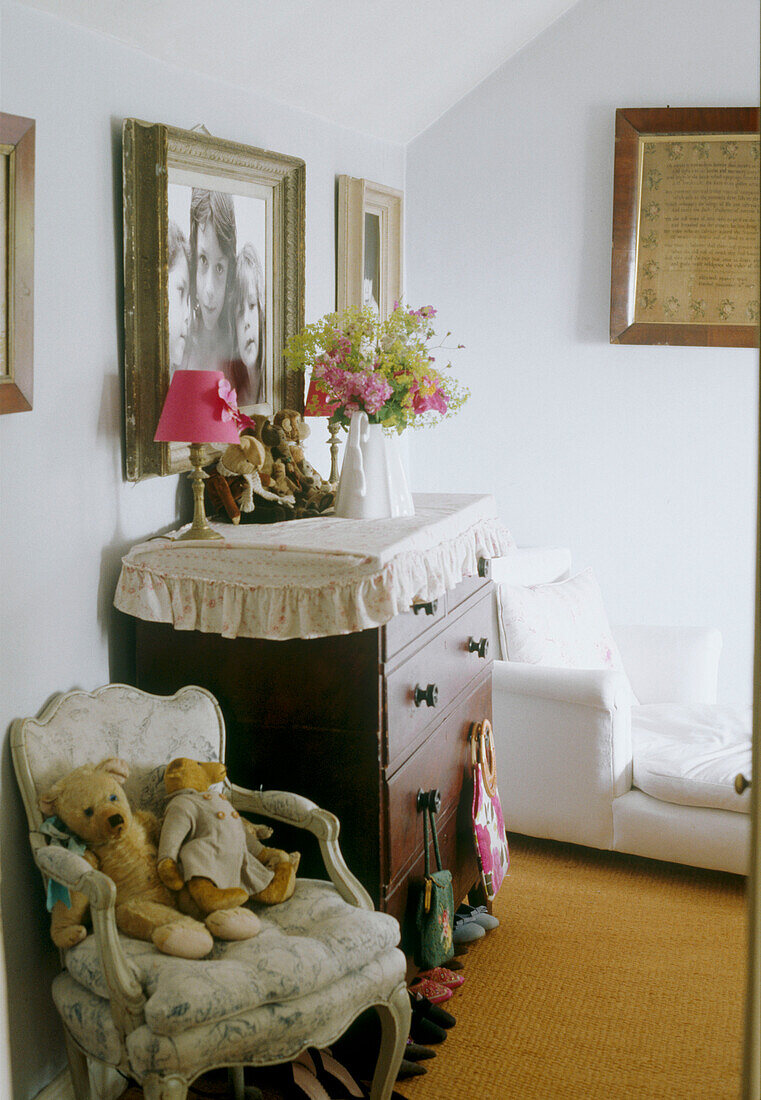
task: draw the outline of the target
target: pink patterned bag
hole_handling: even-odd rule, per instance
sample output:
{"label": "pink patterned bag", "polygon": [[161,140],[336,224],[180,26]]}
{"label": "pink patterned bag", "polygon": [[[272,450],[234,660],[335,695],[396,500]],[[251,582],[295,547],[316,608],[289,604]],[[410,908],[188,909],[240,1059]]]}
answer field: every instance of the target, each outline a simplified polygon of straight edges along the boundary
{"label": "pink patterned bag", "polygon": [[482,881],[488,900],[492,900],[496,895],[509,868],[509,852],[497,783],[493,734],[490,722],[486,718],[483,722],[472,724],[470,733],[474,788],[472,810],[473,828],[477,855]]}

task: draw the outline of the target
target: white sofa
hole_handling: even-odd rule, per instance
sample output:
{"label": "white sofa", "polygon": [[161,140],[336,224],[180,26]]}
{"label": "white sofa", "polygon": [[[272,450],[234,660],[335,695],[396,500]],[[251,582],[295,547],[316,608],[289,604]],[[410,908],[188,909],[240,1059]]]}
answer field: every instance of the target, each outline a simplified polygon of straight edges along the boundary
{"label": "white sofa", "polygon": [[[750,840],[749,791],[738,796],[733,781],[739,771],[750,777],[751,709],[716,705],[721,636],[717,630],[639,626],[612,629],[626,673],[606,669],[560,668],[502,660],[495,660],[493,707],[499,788],[508,831],[740,874],[748,873]],[[523,550],[492,561],[495,584],[534,585],[565,580],[571,568],[568,550]]]}

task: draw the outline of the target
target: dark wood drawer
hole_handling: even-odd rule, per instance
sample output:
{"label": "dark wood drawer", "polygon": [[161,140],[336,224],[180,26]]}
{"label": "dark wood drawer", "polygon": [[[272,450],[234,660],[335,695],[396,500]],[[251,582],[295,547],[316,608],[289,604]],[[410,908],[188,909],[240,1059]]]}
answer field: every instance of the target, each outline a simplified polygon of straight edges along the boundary
{"label": "dark wood drawer", "polygon": [[461,582],[447,593],[447,607],[449,614],[480,590],[484,589],[488,586],[492,590],[492,583],[489,579],[485,579],[478,576],[464,578]]}
{"label": "dark wood drawer", "polygon": [[[493,646],[491,636],[492,618],[489,594],[473,605],[432,637],[430,642],[415,652],[386,678],[386,713],[387,717],[386,762],[391,769],[395,760],[407,755],[424,736],[426,731],[461,693],[491,662]],[[470,638],[489,640],[490,649],[486,660],[468,649]],[[437,694],[435,707],[423,701],[416,705],[415,698],[416,688],[424,692],[433,684]]]}
{"label": "dark wood drawer", "polygon": [[387,830],[385,882],[392,883],[423,845],[423,819],[416,806],[418,790],[439,789],[442,797],[441,820],[445,820],[462,799],[469,808],[472,800],[471,774],[468,737],[471,723],[491,717],[491,674],[487,672],[485,677],[471,693],[459,703],[430,736],[387,782]]}
{"label": "dark wood drawer", "polygon": [[423,635],[435,625],[443,621],[447,613],[447,603],[448,593],[427,604],[420,604],[417,611],[412,610],[396,616],[382,628],[382,659],[387,662],[404,647]]}

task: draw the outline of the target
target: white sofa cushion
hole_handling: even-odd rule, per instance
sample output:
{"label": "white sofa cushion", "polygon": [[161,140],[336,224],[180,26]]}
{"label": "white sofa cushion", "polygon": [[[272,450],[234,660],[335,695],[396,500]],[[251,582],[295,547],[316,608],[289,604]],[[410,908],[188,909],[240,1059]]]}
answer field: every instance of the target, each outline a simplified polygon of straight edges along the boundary
{"label": "white sofa cushion", "polygon": [[632,708],[633,786],[664,802],[691,806],[714,808],[748,813],[750,809],[749,790],[739,797],[734,788],[735,776],[742,771],[749,779],[751,772],[751,708],[720,705],[649,704]]}
{"label": "white sofa cushion", "polygon": [[[623,663],[608,620],[599,586],[591,568],[587,569],[564,581],[528,586],[501,584],[497,587],[501,638],[503,653],[509,661],[556,668],[601,669],[624,672]],[[632,691],[632,703],[637,701]]]}

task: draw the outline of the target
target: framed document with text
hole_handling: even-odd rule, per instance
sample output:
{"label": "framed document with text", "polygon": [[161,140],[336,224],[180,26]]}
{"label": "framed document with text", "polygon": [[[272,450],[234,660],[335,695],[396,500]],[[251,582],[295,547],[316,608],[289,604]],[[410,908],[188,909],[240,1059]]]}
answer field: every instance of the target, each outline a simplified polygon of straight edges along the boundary
{"label": "framed document with text", "polygon": [[610,329],[610,342],[710,346],[758,346],[760,287],[759,241],[760,225],[759,117],[758,108],[661,108],[653,109],[618,109],[616,115]]}

